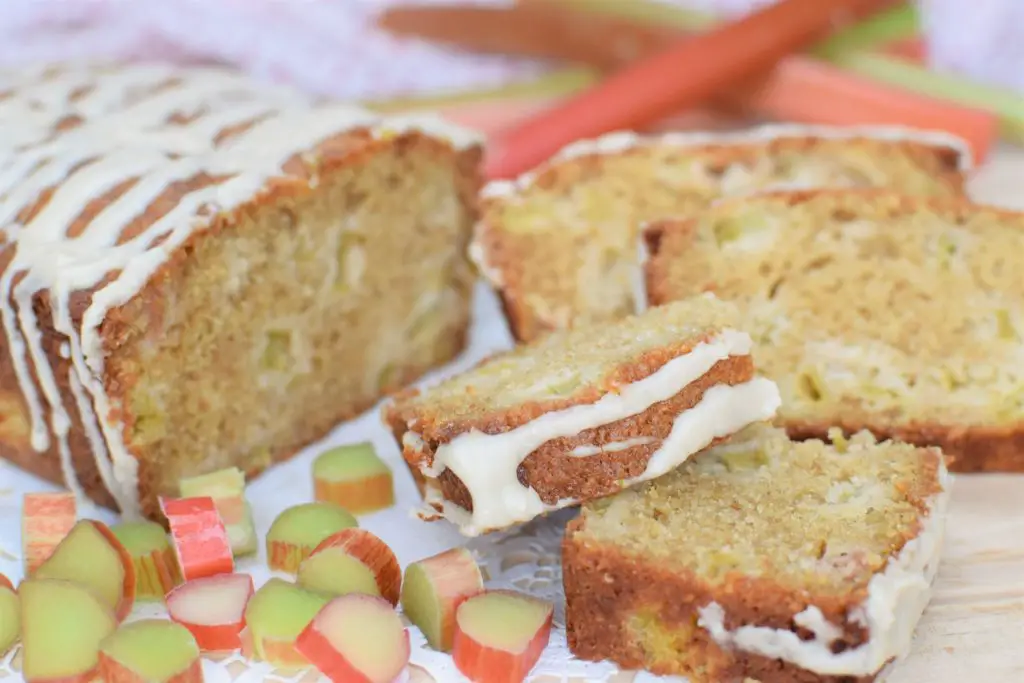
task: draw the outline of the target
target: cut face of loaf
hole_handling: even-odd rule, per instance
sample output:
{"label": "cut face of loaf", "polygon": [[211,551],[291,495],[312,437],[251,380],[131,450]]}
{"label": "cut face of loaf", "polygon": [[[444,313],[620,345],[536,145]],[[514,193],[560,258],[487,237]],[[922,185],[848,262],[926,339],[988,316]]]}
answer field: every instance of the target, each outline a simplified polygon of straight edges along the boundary
{"label": "cut face of loaf", "polygon": [[754,422],[770,419],[779,403],[773,383],[753,376],[749,337],[732,326],[735,311],[712,297],[696,297],[602,326],[557,333],[484,361],[478,367],[422,392],[410,391],[385,407],[384,416],[400,443],[405,460],[420,481],[429,509],[425,517],[446,517],[469,536],[523,522],[556,509],[609,494],[665,473],[708,445]]}
{"label": "cut face of loaf", "polygon": [[580,516],[569,524],[562,549],[568,643],[575,656],[589,660],[612,659],[625,668],[686,676],[693,683],[723,683],[751,679],[766,683],[860,683],[874,680],[880,668],[908,652],[913,631],[928,601],[941,554],[949,481],[941,452],[892,442],[878,443],[866,432],[828,447],[820,441],[790,442],[782,430],[756,425],[657,480],[583,507]]}
{"label": "cut face of loaf", "polygon": [[644,222],[693,215],[718,198],[778,187],[888,187],[912,195],[962,195],[965,157],[954,139],[882,129],[848,130],[773,126],[731,135],[672,134],[646,139],[622,132],[572,146],[551,161],[515,181],[490,183],[483,191],[482,215],[471,248],[471,257],[501,295],[513,335],[522,342],[574,324],[610,321],[643,307],[645,298],[639,273],[638,231]]}
{"label": "cut face of loaf", "polygon": [[953,201],[910,199],[887,191],[845,191],[778,194],[720,203],[696,221],[655,225],[647,232],[653,255],[646,269],[651,302],[663,303],[709,290],[740,305],[745,327],[755,339],[755,360],[760,370],[779,383],[784,401],[777,420],[795,437],[825,437],[829,426],[840,426],[848,433],[862,429],[923,445],[937,445],[956,457],[952,466],[960,471],[1024,470],[1024,286],[1017,261],[1024,250],[1024,215]]}
{"label": "cut face of loaf", "polygon": [[346,106],[311,103],[295,92],[256,85],[232,73],[142,65],[129,67],[69,67],[0,76],[1,127],[21,137],[0,143],[0,195],[0,309],[0,453],[29,470],[129,512],[157,513],[156,496],[176,493],[178,479],[235,465],[251,476],[327,433],[333,426],[458,353],[465,340],[472,275],[464,254],[474,216],[479,149],[471,136],[437,122],[388,121]]}

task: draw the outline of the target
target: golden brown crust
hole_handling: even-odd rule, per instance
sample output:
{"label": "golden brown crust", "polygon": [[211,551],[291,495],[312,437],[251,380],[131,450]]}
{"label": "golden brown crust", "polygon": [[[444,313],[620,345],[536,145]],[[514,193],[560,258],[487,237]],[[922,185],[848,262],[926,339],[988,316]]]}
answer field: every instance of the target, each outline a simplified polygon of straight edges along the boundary
{"label": "golden brown crust", "polygon": [[[1024,472],[1024,425],[980,426],[928,423],[913,423],[902,425],[847,420],[837,414],[832,421],[815,423],[778,417],[775,423],[786,429],[791,438],[802,440],[814,438],[828,440],[828,428],[839,427],[847,435],[866,428],[880,439],[896,439],[920,446],[936,446],[941,448],[946,456],[950,470],[957,472]],[[668,265],[674,254],[683,251],[697,228],[697,219],[658,221],[646,227],[643,236],[650,257],[645,266],[644,278],[650,304],[657,306],[673,300],[668,274]],[[925,198],[901,196],[895,210],[910,211],[922,206],[928,206],[947,213],[956,222],[982,209],[998,217],[1019,220],[1020,212],[994,207],[979,207],[963,197]],[[883,189],[868,188],[855,190],[813,190],[767,194],[786,198],[791,206],[825,195],[856,192],[868,200],[875,196],[891,197],[891,193]],[[709,282],[705,291],[714,291],[714,283]]]}
{"label": "golden brown crust", "polygon": [[[113,408],[112,418],[120,421],[127,450],[138,461],[138,490],[145,515],[159,519],[156,480],[160,464],[147,458],[146,449],[132,444],[130,437],[134,417],[126,410],[126,398],[138,377],[117,373],[117,356],[129,347],[139,332],[140,315],[159,324],[164,310],[164,281],[182,278],[190,263],[189,257],[201,241],[219,239],[228,229],[244,223],[252,213],[288,198],[304,197],[315,191],[308,181],[314,171],[321,180],[362,162],[385,149],[405,150],[414,146],[426,146],[438,159],[451,158],[458,177],[459,201],[470,216],[476,215],[476,196],[481,182],[478,167],[482,153],[479,147],[456,150],[452,144],[421,132],[410,132],[386,138],[375,138],[369,129],[355,129],[330,138],[318,147],[314,167],[297,156],[285,165],[290,175],[272,180],[259,195],[230,212],[214,216],[207,228],[194,231],[186,242],[176,249],[129,302],[109,312],[98,330],[107,361],[102,383]],[[48,360],[54,371],[63,406],[71,421],[68,439],[74,471],[85,494],[102,506],[115,507],[113,499],[102,481],[70,385],[71,364],[59,351],[67,339],[53,328],[50,292],[42,291],[32,299]],[[24,427],[29,424],[27,404],[20,391],[6,334],[0,334],[0,451],[0,455],[29,472],[58,485],[64,484],[56,438],[50,431],[50,448],[40,453],[33,448]],[[332,424],[297,425],[290,443],[271,453],[262,468],[244,467],[250,477],[323,437],[338,422],[356,416],[375,404],[376,398],[338,407]],[[167,203],[189,189],[188,183],[169,188],[133,225],[146,225],[168,210]],[[110,279],[110,275],[95,289],[73,293],[68,304],[74,329],[81,330],[83,316],[95,292]],[[410,366],[396,369],[391,390],[411,382],[434,367]],[[444,362],[453,358],[465,347],[469,319],[446,343]],[[92,202],[68,230],[73,233],[102,208],[103,201]],[[0,275],[10,265],[16,245],[0,243]],[[466,302],[471,297],[472,283],[469,277],[457,285]],[[200,186],[209,182],[209,178],[198,178]],[[1,303],[16,309],[13,300]],[[33,383],[39,384],[33,367]]]}
{"label": "golden brown crust", "polygon": [[[474,245],[487,265],[484,274],[497,291],[512,336],[519,342],[531,341],[559,327],[540,317],[527,301],[527,296],[538,283],[525,281],[524,265],[535,253],[544,253],[550,246],[541,235],[519,235],[513,240],[506,236],[493,214],[508,200],[505,196],[490,196],[481,202],[481,222],[475,233]],[[678,158],[699,155],[708,160],[711,167],[724,169],[733,164],[752,164],[766,156],[782,154],[806,154],[823,145],[835,144],[835,140],[813,136],[791,137],[784,136],[763,142],[678,146]],[[865,148],[885,146],[889,150],[898,150],[918,164],[923,173],[932,176],[949,195],[960,197],[965,194],[965,178],[961,168],[961,155],[956,149],[914,141],[885,141],[864,137],[853,140]],[[527,196],[531,190],[564,191],[599,176],[609,155],[595,152],[563,160],[552,161],[531,172],[529,181],[516,188],[514,196]],[[614,156],[644,153],[645,144],[624,151],[616,152]],[[688,195],[684,188],[679,188],[680,198]],[[672,143],[666,142],[664,147],[672,149]]]}
{"label": "golden brown crust", "polygon": [[[753,378],[754,368],[750,356],[732,356],[717,363],[705,374],[670,399],[656,404],[636,415],[596,428],[583,431],[573,437],[553,439],[531,453],[520,466],[517,473],[520,483],[535,490],[545,504],[552,505],[564,499],[588,500],[612,494],[622,489],[623,482],[642,475],[650,458],[671,430],[675,418],[698,403],[707,389],[720,384],[734,385],[746,382]],[[469,511],[473,509],[470,493],[454,473],[447,469],[436,479],[444,498]],[[654,443],[583,457],[575,457],[569,454],[578,446],[601,445],[639,437],[649,436],[659,440]],[[430,465],[439,442],[428,442],[427,452],[404,447],[403,456],[423,489],[422,475],[416,475],[422,467]],[[401,445],[402,425],[393,423],[392,428]]]}
{"label": "golden brown crust", "polygon": [[[569,649],[580,659],[597,661],[609,658],[625,669],[647,669],[657,674],[687,676],[692,683],[733,683],[749,678],[765,683],[867,683],[876,677],[822,676],[787,662],[721,648],[698,623],[699,609],[714,601],[721,605],[726,616],[725,627],[731,630],[748,624],[780,629],[793,629],[804,638],[812,635],[794,626],[793,617],[809,605],[809,596],[764,579],[738,578],[712,588],[695,576],[624,555],[614,548],[594,543],[578,536],[586,521],[581,517],[569,523],[563,543],[563,581],[566,599],[566,626]],[[845,619],[851,608],[864,599],[861,591],[842,596],[814,596],[814,603],[832,624],[843,624],[843,633],[832,647],[837,652],[863,644],[867,637],[865,629]],[[653,622],[660,624],[658,641],[643,639],[638,622],[648,627]]]}
{"label": "golden brown crust", "polygon": [[648,351],[630,363],[616,368],[598,382],[587,385],[568,397],[521,403],[509,409],[492,411],[477,419],[452,420],[450,416],[433,412],[430,407],[410,401],[421,395],[420,389],[411,388],[396,395],[394,401],[383,407],[382,416],[393,432],[399,435],[414,424],[418,436],[432,444],[446,443],[456,436],[470,430],[475,430],[488,434],[499,434],[519,427],[547,413],[580,405],[595,403],[603,396],[624,385],[639,381],[653,374],[670,361],[689,352],[696,346],[707,341],[711,335],[704,335]]}

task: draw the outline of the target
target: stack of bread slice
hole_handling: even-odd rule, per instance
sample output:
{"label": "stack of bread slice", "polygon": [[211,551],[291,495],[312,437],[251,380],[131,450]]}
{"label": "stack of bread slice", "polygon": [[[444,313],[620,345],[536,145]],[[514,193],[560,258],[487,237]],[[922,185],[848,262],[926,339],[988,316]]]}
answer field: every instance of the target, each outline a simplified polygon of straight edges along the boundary
{"label": "stack of bread slice", "polygon": [[[448,517],[470,535],[520,522],[561,507],[582,503],[582,512],[566,529],[563,563],[568,642],[576,656],[688,677],[694,683],[751,679],[763,683],[872,681],[907,651],[937,574],[949,491],[948,458],[965,470],[1024,469],[1018,437],[1024,403],[1018,359],[1024,351],[1024,286],[1015,281],[1011,255],[1024,248],[1024,217],[971,205],[963,194],[967,157],[955,140],[890,131],[802,131],[785,127],[723,137],[613,135],[576,145],[524,177],[487,186],[470,256],[499,293],[513,336],[524,345],[433,389],[400,397],[385,413],[436,517]],[[660,393],[635,390],[705,348],[724,352]],[[717,408],[697,414],[715,396]]]}

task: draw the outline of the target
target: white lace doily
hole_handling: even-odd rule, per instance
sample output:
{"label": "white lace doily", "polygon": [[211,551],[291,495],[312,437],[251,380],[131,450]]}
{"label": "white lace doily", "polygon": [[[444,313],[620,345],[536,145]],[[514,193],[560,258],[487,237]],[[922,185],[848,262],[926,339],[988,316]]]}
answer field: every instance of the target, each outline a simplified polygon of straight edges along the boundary
{"label": "white lace doily", "polygon": [[[359,518],[361,526],[381,536],[394,550],[402,566],[460,544],[473,549],[489,587],[517,589],[551,602],[556,606],[551,642],[531,676],[549,681],[581,680],[605,681],[618,670],[613,664],[583,662],[573,658],[566,647],[560,562],[560,544],[564,524],[573,512],[564,512],[513,531],[466,540],[446,522],[426,523],[412,517],[410,511],[420,498],[402,461],[395,441],[380,422],[378,407],[355,421],[343,425],[321,443],[267,472],[249,485],[247,495],[252,504],[256,526],[262,539],[278,512],[292,505],[312,500],[311,459],[328,446],[372,439],[379,453],[394,469],[397,504],[393,508]],[[54,488],[0,461],[0,571],[16,581],[21,578],[20,539],[21,496],[24,492]],[[424,381],[463,369],[477,360],[511,343],[492,294],[480,288],[477,293],[474,327],[469,349],[458,361]],[[258,681],[309,683],[322,679],[313,671],[283,675],[264,663],[246,661],[239,653],[203,660],[206,683],[254,683]],[[417,628],[410,627],[412,650],[411,665],[438,683],[464,681],[449,656],[429,649]],[[273,574],[266,567],[264,546],[257,557],[240,560],[237,571],[251,573],[258,587]],[[17,649],[0,660],[0,682],[21,683]],[[140,603],[129,619],[166,615],[162,604]],[[79,514],[113,523],[117,519],[108,512],[85,504]]]}

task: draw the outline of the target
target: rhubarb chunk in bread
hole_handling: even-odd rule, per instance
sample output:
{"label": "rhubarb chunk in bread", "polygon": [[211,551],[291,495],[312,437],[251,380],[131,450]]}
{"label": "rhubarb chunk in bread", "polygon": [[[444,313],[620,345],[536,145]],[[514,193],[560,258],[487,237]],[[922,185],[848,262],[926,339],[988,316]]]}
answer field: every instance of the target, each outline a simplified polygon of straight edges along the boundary
{"label": "rhubarb chunk in bread", "polygon": [[612,659],[624,667],[688,676],[691,683],[728,683],[750,679],[765,683],[863,683],[872,680],[887,663],[907,653],[914,629],[928,601],[939,563],[948,495],[948,479],[941,451],[894,442],[877,443],[867,431],[831,447],[818,440],[792,443],[781,429],[758,425],[705,452],[663,478],[584,506],[579,517],[569,524],[562,549],[568,644],[577,657],[590,660]]}
{"label": "rhubarb chunk in bread", "polygon": [[777,419],[794,438],[825,437],[830,426],[840,426],[847,433],[867,428],[881,438],[892,437],[920,445],[937,445],[954,457],[954,470],[1024,470],[1024,285],[1016,260],[1024,251],[1024,215],[976,206],[961,201],[913,199],[880,189],[782,193],[721,202],[696,221],[658,224],[647,231],[653,256],[647,266],[648,288],[652,303],[663,303],[709,290],[740,305],[745,327],[756,340],[755,360],[760,370],[779,383],[784,402]]}
{"label": "rhubarb chunk in bread", "polygon": [[382,119],[358,108],[310,100],[290,89],[259,85],[229,71],[143,66],[61,66],[0,72],[0,341],[0,453],[18,465],[129,513],[158,514],[157,495],[177,493],[178,479],[235,466],[250,476],[328,432],[339,421],[368,408],[382,395],[454,356],[464,343],[473,272],[463,255],[475,217],[479,148],[473,135],[435,120]]}
{"label": "rhubarb chunk in bread", "polygon": [[608,494],[663,474],[715,441],[753,423],[771,418],[780,401],[774,384],[753,376],[749,336],[733,327],[734,309],[709,295],[674,303],[611,324],[556,333],[493,358],[424,392],[409,391],[385,407],[384,417],[401,445],[406,462],[420,480],[430,511],[427,517],[446,517],[469,536],[523,522],[547,512]]}
{"label": "rhubarb chunk in bread", "polygon": [[962,195],[964,156],[956,139],[883,129],[840,129],[773,126],[728,135],[672,134],[645,139],[623,132],[572,145],[546,164],[516,180],[490,183],[483,191],[482,212],[471,247],[471,257],[500,294],[513,335],[522,342],[573,324],[613,320],[643,307],[645,298],[639,273],[638,231],[643,223],[664,218],[690,217],[718,198],[781,186],[818,187],[888,187],[913,195]]}

